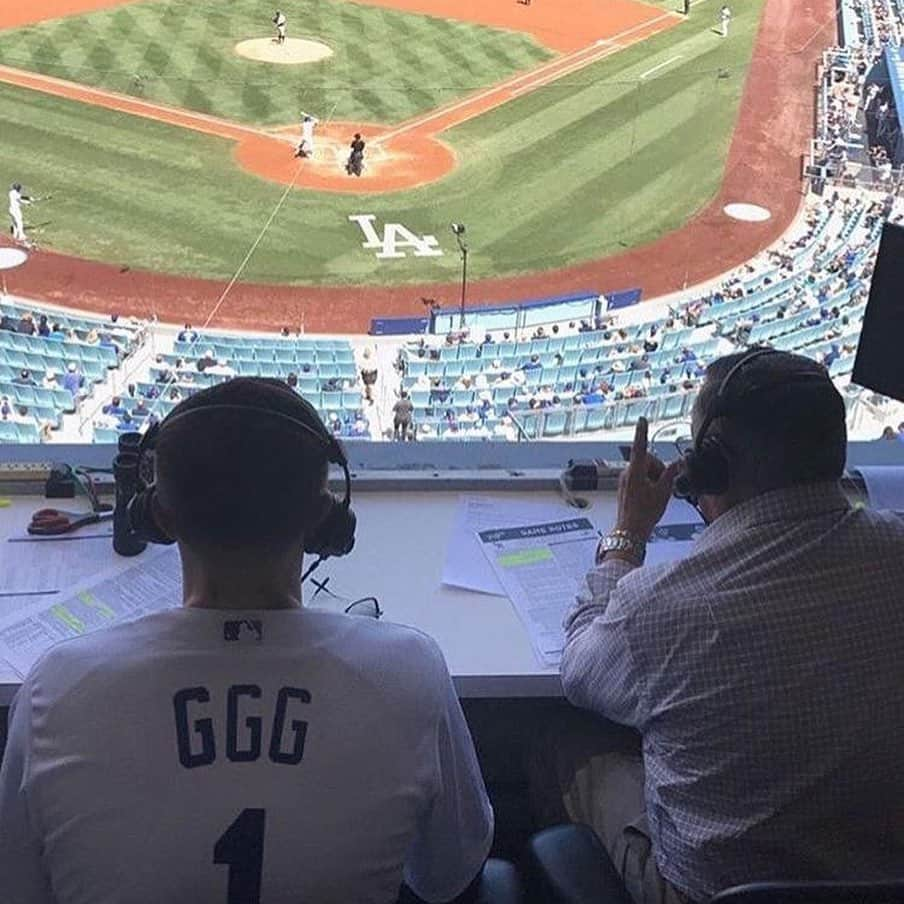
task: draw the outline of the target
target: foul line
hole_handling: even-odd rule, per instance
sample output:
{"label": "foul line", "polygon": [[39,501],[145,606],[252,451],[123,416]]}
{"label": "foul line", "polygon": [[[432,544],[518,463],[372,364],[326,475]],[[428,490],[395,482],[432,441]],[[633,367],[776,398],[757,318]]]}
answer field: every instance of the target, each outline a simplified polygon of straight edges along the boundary
{"label": "foul line", "polygon": [[638,77],[641,79],[645,79],[646,77],[659,70],[682,58],[682,54],[679,54],[657,65],[643,73]]}
{"label": "foul line", "polygon": [[[447,118],[451,119],[428,133],[431,137],[504,104],[514,98],[555,81],[601,60],[661,31],[660,23],[683,18],[668,10],[571,53],[558,56],[529,71],[517,74],[499,83],[409,120],[375,138],[371,143],[374,149],[404,134],[421,130],[430,123]],[[77,102],[85,103],[238,142],[247,136],[262,137],[295,143],[286,133],[289,128],[265,129],[249,126],[205,114],[169,106],[43,74],[0,65],[0,81]],[[641,78],[677,59],[677,57],[644,74]],[[299,168],[291,182],[294,186],[300,172]]]}
{"label": "foul line", "polygon": [[[511,78],[501,83],[402,124],[398,127],[380,136],[375,141],[387,141],[407,132],[417,129],[430,122],[469,105],[475,104],[486,98],[500,95],[506,91],[514,94],[519,93],[514,89],[521,82],[529,81],[534,82],[548,75],[550,80],[539,84],[547,84],[559,77],[552,71],[562,68],[567,70],[564,75],[597,61],[601,52],[604,56],[627,46],[619,43],[619,39],[652,26],[667,19],[681,18],[672,12],[665,12],[604,39],[600,39],[587,47],[564,56],[558,57],[538,68]],[[580,66],[575,64],[582,57],[588,58]],[[611,45],[600,51],[600,44]]]}
{"label": "foul line", "polygon": [[237,140],[243,135],[270,137],[270,133],[265,130],[185,109],[159,104],[129,95],[122,94],[42,74],[0,65],[0,81],[10,84],[78,102],[87,103],[120,112],[190,129],[219,137]]}

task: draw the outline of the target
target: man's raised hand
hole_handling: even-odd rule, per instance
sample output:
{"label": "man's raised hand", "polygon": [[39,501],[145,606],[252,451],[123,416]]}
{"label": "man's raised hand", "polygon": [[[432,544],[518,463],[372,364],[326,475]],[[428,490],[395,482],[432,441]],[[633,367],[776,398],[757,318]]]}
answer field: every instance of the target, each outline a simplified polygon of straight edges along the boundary
{"label": "man's raised hand", "polygon": [[648,451],[648,423],[646,418],[640,418],[636,426],[630,460],[619,481],[618,494],[618,511],[616,528],[626,531],[637,539],[646,542],[663,514],[672,492],[673,483],[680,467],[680,460],[666,465]]}

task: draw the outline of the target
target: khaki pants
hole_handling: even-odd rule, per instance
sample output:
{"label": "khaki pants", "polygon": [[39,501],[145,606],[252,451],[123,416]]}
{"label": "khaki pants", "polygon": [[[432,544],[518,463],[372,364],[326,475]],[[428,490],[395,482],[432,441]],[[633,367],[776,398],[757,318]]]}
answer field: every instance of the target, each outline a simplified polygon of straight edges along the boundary
{"label": "khaki pants", "polygon": [[536,819],[542,827],[565,822],[583,823],[591,827],[597,834],[636,904],[687,904],[687,898],[660,875],[652,849],[645,812],[644,793],[644,774],[638,733],[580,710],[563,711],[539,738],[529,764],[531,793]]}

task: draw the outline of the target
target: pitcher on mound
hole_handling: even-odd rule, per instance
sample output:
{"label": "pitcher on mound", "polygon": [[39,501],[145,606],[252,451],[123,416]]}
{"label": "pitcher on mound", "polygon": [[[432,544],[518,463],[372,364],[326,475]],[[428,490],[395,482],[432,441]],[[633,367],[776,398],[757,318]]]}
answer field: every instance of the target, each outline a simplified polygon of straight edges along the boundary
{"label": "pitcher on mound", "polygon": [[287,18],[280,10],[276,10],[275,14],[272,21],[276,29],[277,34],[275,40],[279,45],[284,44],[286,40],[287,22]]}

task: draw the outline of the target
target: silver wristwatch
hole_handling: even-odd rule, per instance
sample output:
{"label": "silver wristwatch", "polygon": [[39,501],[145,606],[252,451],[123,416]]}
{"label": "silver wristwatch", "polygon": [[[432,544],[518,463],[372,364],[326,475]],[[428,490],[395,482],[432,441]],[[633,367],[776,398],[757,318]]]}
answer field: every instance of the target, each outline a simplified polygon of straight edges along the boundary
{"label": "silver wristwatch", "polygon": [[601,564],[608,552],[616,551],[628,553],[638,564],[642,564],[645,558],[646,550],[646,542],[625,530],[615,529],[600,539],[596,554],[596,564]]}

